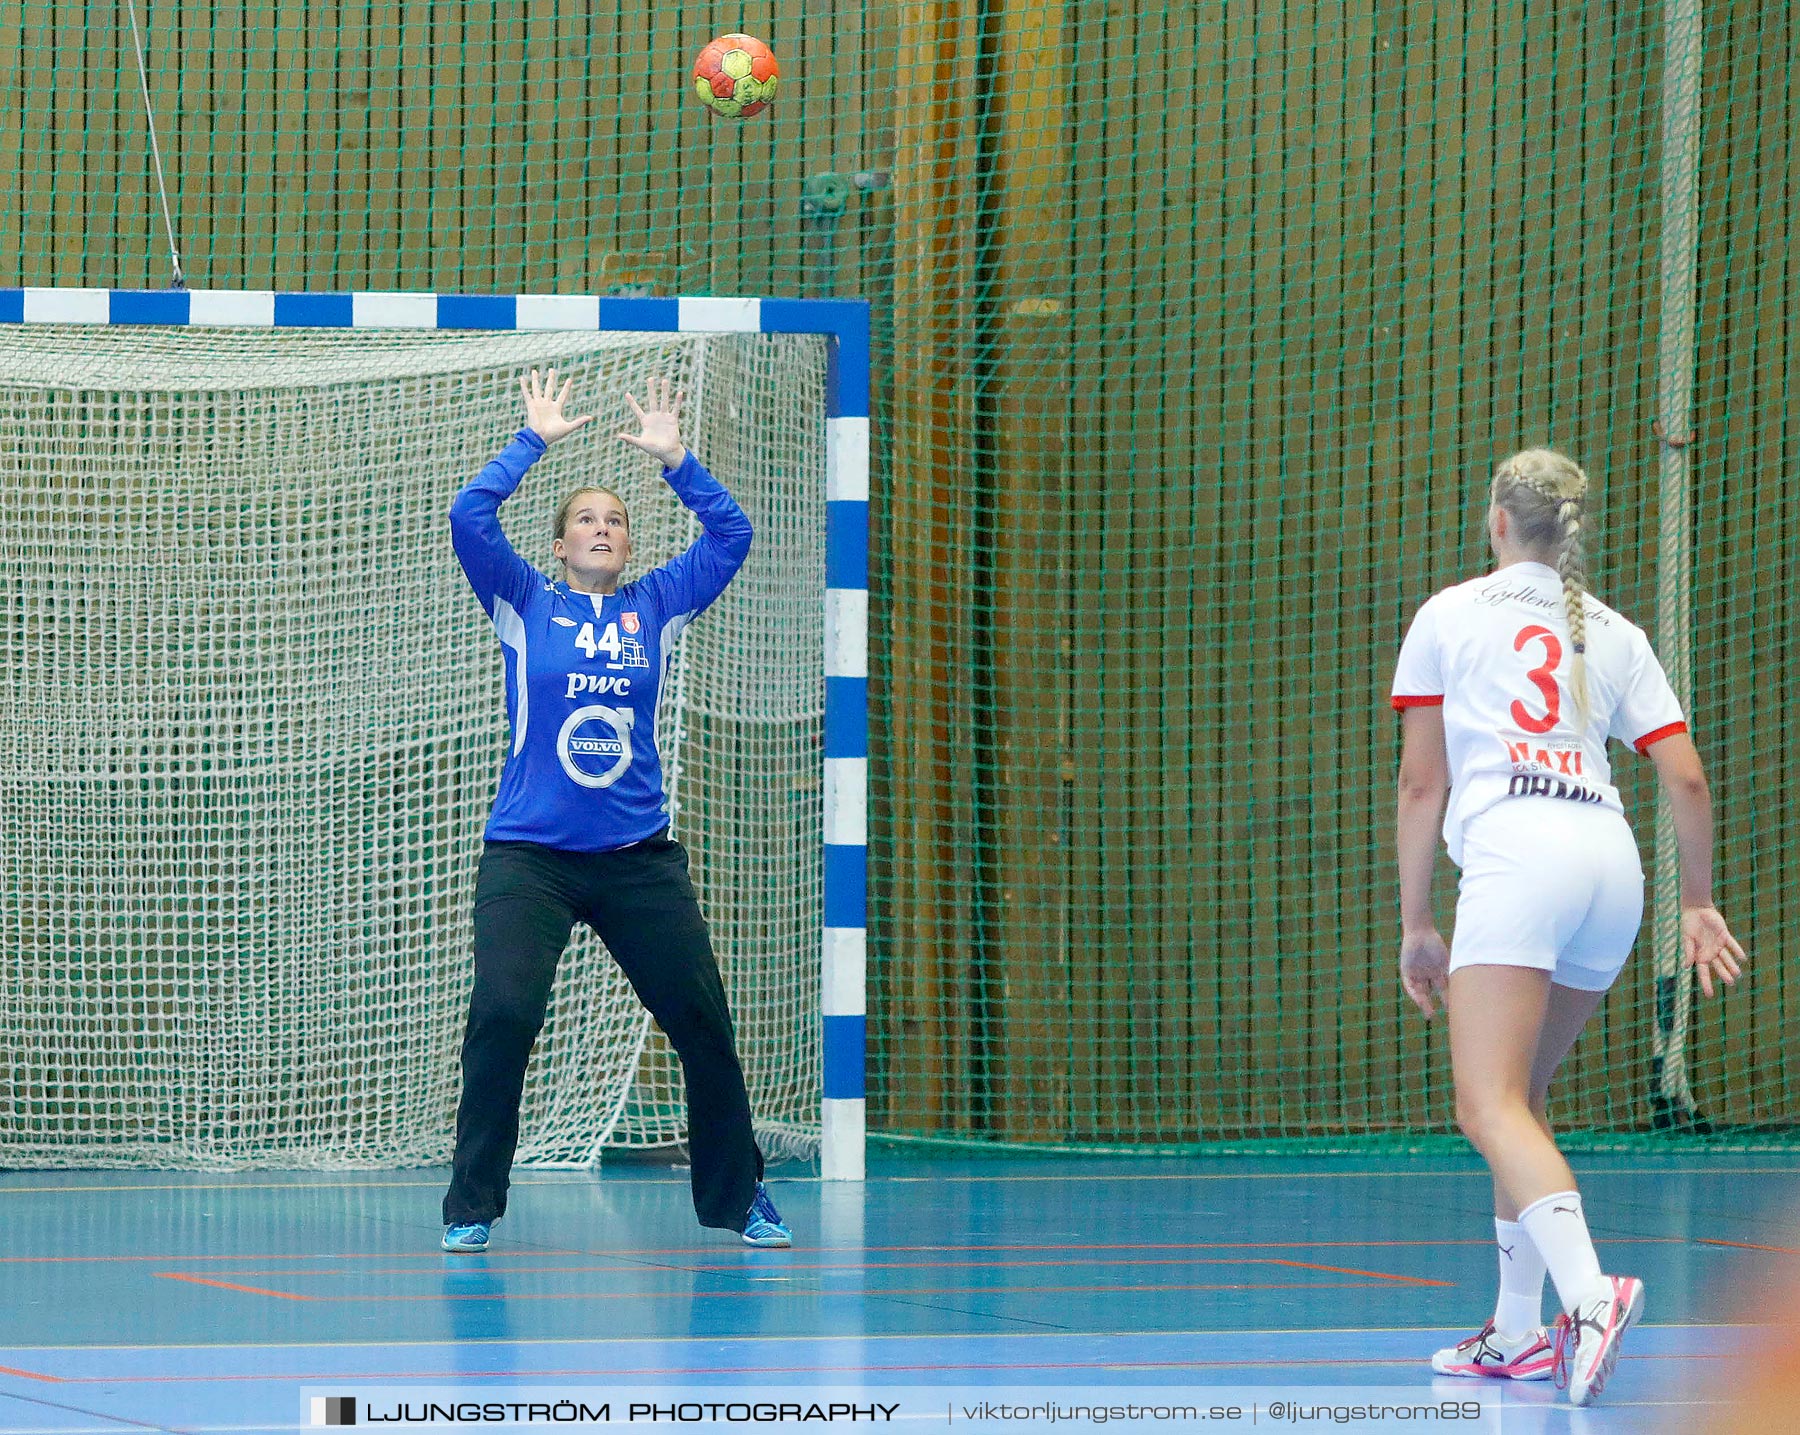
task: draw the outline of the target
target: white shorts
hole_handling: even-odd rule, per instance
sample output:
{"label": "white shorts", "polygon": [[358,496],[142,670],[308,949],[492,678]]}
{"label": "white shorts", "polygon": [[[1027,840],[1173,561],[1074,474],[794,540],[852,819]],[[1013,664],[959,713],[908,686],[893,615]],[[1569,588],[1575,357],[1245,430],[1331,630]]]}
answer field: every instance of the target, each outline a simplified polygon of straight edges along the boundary
{"label": "white shorts", "polygon": [[1509,797],[1471,819],[1463,832],[1463,861],[1449,970],[1470,965],[1522,966],[1549,971],[1556,984],[1585,991],[1606,991],[1616,979],[1635,942],[1643,912],[1644,878],[1635,840],[1622,814],[1607,807],[1580,805],[1549,797]]}

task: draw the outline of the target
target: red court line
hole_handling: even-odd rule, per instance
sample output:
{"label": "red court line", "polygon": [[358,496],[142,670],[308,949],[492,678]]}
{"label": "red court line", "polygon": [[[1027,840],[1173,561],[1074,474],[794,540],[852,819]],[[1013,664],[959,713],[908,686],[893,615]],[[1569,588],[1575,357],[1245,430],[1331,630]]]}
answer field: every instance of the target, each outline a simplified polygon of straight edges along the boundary
{"label": "red court line", "polygon": [[1701,1244],[1796,1255],[1800,1255],[1800,1249],[1774,1245],[1768,1245],[1734,1241],[1714,1238],[1695,1238]]}
{"label": "red court line", "polygon": [[[246,1252],[219,1254],[167,1252],[154,1254],[40,1256],[0,1256],[0,1264],[165,1263],[183,1261],[206,1262],[272,1259],[330,1262],[375,1259],[452,1259],[434,1245],[430,1250],[411,1249],[389,1252],[350,1252],[328,1253],[284,1252]],[[597,1254],[588,1250],[560,1250],[552,1248],[488,1253],[523,1257],[580,1256]]]}
{"label": "red court line", "polygon": [[[832,1262],[779,1259],[780,1271],[811,1272],[930,1269],[1027,1269],[1099,1266],[1112,1267],[1153,1267],[1285,1265],[1425,1284],[1455,1284],[1393,1274],[1365,1271],[1271,1257],[1102,1258],[1053,1260],[1003,1261]],[[652,1274],[758,1274],[774,1267],[738,1263],[649,1265],[638,1263],[623,1264],[510,1267],[506,1275],[593,1274],[639,1279]],[[240,1276],[292,1276],[315,1277],[409,1276],[439,1278],[447,1274],[480,1274],[483,1268],[473,1265],[457,1270],[347,1266],[329,1270],[301,1267],[249,1267],[228,1272]]]}
{"label": "red court line", "polygon": [[831,1298],[878,1299],[896,1297],[972,1296],[1011,1297],[1062,1294],[1187,1293],[1191,1292],[1353,1289],[1387,1288],[1374,1286],[1369,1282],[1235,1282],[1225,1283],[1153,1285],[1083,1285],[1012,1287],[990,1286],[958,1288],[866,1288],[847,1289],[810,1286],[790,1290],[766,1285],[753,1289],[716,1291],[528,1292],[404,1295],[335,1294],[288,1297],[322,1303],[433,1303],[487,1301],[719,1300],[785,1298]]}
{"label": "red court line", "polygon": [[1454,1282],[1371,1271],[1275,1258],[1256,1262],[1360,1276],[1401,1284],[1440,1287],[1454,1287]]}
{"label": "red court line", "polygon": [[[1111,1243],[1082,1240],[1081,1249],[1130,1251],[1237,1250],[1277,1250],[1437,1248],[1452,1246],[1493,1246],[1492,1236],[1484,1238],[1459,1238],[1439,1240],[1368,1240],[1253,1242],[1139,1243]],[[1010,1251],[1031,1252],[1067,1250],[1068,1242],[1047,1244],[864,1246],[859,1249],[874,1252],[998,1252]],[[1606,1236],[1608,1244],[1686,1244],[1687,1237]],[[626,1249],[607,1254],[627,1254]],[[662,1254],[648,1251],[636,1254]]]}
{"label": "red court line", "polygon": [[158,1278],[294,1301],[311,1302],[315,1297],[216,1280],[175,1272],[154,1272],[154,1276]]}
{"label": "red court line", "polygon": [[59,1376],[0,1365],[0,1375],[12,1376],[49,1383],[72,1383]]}
{"label": "red court line", "polygon": [[[469,1257],[442,1253],[434,1244],[432,1249],[385,1252],[347,1252],[312,1254],[300,1252],[243,1252],[232,1254],[169,1253],[142,1255],[0,1256],[0,1264],[34,1264],[219,1262],[275,1260],[354,1261],[374,1259],[410,1259],[439,1262],[450,1268],[471,1263]],[[1393,1240],[1169,1243],[1106,1243],[1083,1240],[1083,1250],[1119,1251],[1284,1250],[1436,1248],[1493,1245],[1492,1238],[1458,1238],[1439,1240]],[[557,1256],[641,1257],[646,1256],[692,1257],[718,1253],[698,1246],[672,1248],[552,1249],[489,1249],[480,1259],[539,1259]],[[894,1245],[857,1247],[871,1253],[988,1252],[1033,1252],[1067,1250],[1065,1242],[1039,1245]],[[1692,1237],[1606,1236],[1608,1244],[1686,1244]],[[741,1257],[744,1269],[760,1268],[763,1262],[785,1257],[745,1251]]]}
{"label": "red court line", "polygon": [[[627,1367],[497,1370],[410,1370],[349,1373],[337,1370],[308,1372],[82,1376],[60,1379],[59,1384],[145,1384],[282,1382],[296,1385],[341,1381],[368,1384],[392,1380],[494,1379],[517,1380],[718,1375],[799,1374],[869,1374],[957,1371],[1204,1370],[1318,1368],[1388,1366],[1417,1369],[1421,1357],[1410,1355],[1402,1357],[1261,1359],[1176,1361],[1170,1360],[1055,1362],[1045,1361],[777,1366],[762,1364],[753,1366]],[[1718,1361],[1742,1359],[1737,1354],[1672,1352],[1664,1354],[1624,1354],[1622,1361]]]}

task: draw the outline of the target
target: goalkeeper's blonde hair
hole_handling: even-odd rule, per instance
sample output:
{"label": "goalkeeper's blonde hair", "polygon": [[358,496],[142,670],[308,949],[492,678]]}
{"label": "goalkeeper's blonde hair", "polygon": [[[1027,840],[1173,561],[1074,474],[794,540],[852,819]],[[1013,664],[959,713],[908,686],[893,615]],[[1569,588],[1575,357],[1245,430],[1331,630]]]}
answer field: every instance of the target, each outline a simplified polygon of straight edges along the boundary
{"label": "goalkeeper's blonde hair", "polygon": [[629,525],[629,510],[623,498],[613,489],[600,485],[585,485],[572,491],[559,503],[552,520],[552,536],[556,539],[565,538],[568,521],[577,503],[584,495],[595,493],[614,499],[626,513],[627,528]]}
{"label": "goalkeeper's blonde hair", "polygon": [[1584,730],[1591,716],[1587,679],[1585,598],[1588,584],[1582,520],[1588,477],[1570,458],[1554,450],[1538,448],[1517,452],[1498,465],[1492,482],[1491,502],[1506,511],[1516,526],[1516,541],[1521,548],[1555,553],[1555,567],[1562,581],[1564,606],[1572,647],[1569,686]]}
{"label": "goalkeeper's blonde hair", "polygon": [[[572,491],[559,503],[552,520],[552,539],[562,539],[566,537],[567,525],[577,503],[587,494],[599,494],[616,500],[626,515],[626,527],[629,534],[630,522],[629,508],[622,497],[613,489],[600,485],[585,485]],[[566,560],[558,560],[566,574],[567,568]]]}

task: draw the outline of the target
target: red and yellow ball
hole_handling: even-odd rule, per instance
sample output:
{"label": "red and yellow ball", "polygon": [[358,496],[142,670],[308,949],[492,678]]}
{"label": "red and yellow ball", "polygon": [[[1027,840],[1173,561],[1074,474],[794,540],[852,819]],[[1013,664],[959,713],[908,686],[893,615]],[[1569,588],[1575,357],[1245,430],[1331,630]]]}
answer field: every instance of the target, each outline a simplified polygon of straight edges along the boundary
{"label": "red and yellow ball", "polygon": [[693,72],[694,93],[715,113],[728,118],[745,118],[761,113],[774,98],[779,84],[779,67],[770,46],[755,37],[739,33],[722,34],[704,47],[695,60]]}

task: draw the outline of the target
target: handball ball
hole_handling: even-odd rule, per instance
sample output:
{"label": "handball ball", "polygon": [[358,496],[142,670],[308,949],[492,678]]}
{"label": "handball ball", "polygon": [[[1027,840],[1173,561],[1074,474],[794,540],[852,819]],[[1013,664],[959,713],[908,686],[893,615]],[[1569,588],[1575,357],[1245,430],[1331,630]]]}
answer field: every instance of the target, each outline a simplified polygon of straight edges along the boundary
{"label": "handball ball", "polygon": [[774,98],[778,87],[778,65],[772,50],[762,41],[746,34],[732,33],[716,37],[697,56],[694,66],[694,89],[700,100],[718,114],[732,119],[760,114]]}

